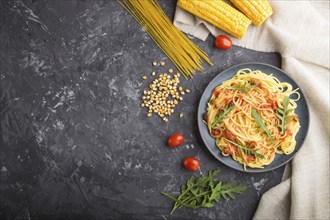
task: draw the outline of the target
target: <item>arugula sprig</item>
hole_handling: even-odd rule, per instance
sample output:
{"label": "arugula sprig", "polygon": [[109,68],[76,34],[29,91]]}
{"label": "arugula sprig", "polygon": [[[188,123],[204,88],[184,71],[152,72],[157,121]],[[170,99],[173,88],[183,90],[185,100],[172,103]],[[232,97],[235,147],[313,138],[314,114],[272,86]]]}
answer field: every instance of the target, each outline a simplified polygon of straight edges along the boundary
{"label": "arugula sprig", "polygon": [[192,176],[189,178],[186,184],[181,186],[181,194],[177,198],[171,195],[161,191],[161,194],[168,197],[175,201],[171,214],[176,210],[184,206],[195,209],[202,207],[210,208],[214,206],[213,202],[219,203],[222,197],[227,200],[230,198],[235,199],[235,193],[237,194],[243,192],[248,187],[241,185],[235,185],[231,183],[223,183],[217,180],[217,176],[219,175],[220,171],[219,169],[212,171],[210,171],[208,176],[201,175],[203,176],[196,178]]}
{"label": "arugula sprig", "polygon": [[283,101],[283,109],[278,108],[277,111],[277,113],[275,115],[280,119],[281,123],[281,124],[277,126],[281,128],[281,134],[284,134],[286,130],[287,119],[291,118],[295,115],[287,115],[294,109],[288,109],[288,108],[290,101],[289,97],[285,97]]}
{"label": "arugula sprig", "polygon": [[238,90],[240,94],[241,93],[247,93],[252,90],[256,87],[261,86],[258,84],[253,84],[253,85],[248,82],[246,82],[242,85],[240,84],[237,86],[233,86],[227,87],[227,89],[231,89],[235,91]]}
{"label": "arugula sprig", "polygon": [[229,108],[225,107],[224,107],[222,112],[220,113],[218,117],[215,121],[211,126],[213,127],[217,125],[219,123],[221,123],[224,118],[228,118],[227,116],[229,113],[234,107],[234,105],[230,106]]}
{"label": "arugula sprig", "polygon": [[255,149],[251,149],[245,146],[238,144],[227,139],[226,139],[227,141],[243,150],[247,155],[251,155],[251,154],[258,158],[265,158],[264,155],[261,154],[257,152],[259,149],[260,148]]}
{"label": "arugula sprig", "polygon": [[270,131],[268,130],[261,117],[257,112],[256,110],[252,108],[251,110],[252,114],[256,121],[265,132],[271,141],[273,144],[274,142],[274,140],[270,133]]}

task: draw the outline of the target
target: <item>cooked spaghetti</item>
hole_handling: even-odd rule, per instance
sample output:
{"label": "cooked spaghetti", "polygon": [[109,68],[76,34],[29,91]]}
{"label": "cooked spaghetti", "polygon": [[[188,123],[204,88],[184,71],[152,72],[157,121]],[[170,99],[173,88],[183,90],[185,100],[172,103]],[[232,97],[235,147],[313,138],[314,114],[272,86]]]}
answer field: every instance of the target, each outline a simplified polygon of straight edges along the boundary
{"label": "cooked spaghetti", "polygon": [[[242,164],[246,170],[246,166],[253,168],[262,168],[272,162],[276,154],[289,154],[293,152],[296,144],[295,137],[300,127],[298,117],[294,112],[297,106],[296,102],[300,97],[298,89],[293,89],[291,84],[284,82],[280,82],[276,77],[264,73],[258,70],[254,71],[247,69],[241,69],[230,79],[224,82],[213,90],[213,93],[209,101],[206,113],[204,119],[207,124],[210,133],[216,140],[216,144],[224,156],[231,155],[233,159]],[[295,96],[293,99],[289,96]]]}
{"label": "cooked spaghetti", "polygon": [[197,70],[201,71],[204,69],[202,65],[203,59],[212,66],[212,62],[208,59],[207,55],[174,26],[170,20],[166,15],[156,0],[117,0],[139,23],[161,49],[170,59],[176,66],[178,70],[186,76],[192,76]]}

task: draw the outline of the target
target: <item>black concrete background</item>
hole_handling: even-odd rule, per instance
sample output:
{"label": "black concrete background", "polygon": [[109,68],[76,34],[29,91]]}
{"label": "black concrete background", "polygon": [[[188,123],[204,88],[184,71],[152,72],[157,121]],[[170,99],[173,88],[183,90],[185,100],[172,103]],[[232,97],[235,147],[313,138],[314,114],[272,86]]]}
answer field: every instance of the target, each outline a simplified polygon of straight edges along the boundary
{"label": "black concrete background", "polygon": [[[225,52],[213,47],[214,37],[209,37],[206,42],[191,38],[195,43],[208,53],[215,65],[211,67],[205,65],[206,70],[189,80],[182,79],[182,85],[191,91],[177,107],[167,124],[155,116],[149,118],[141,107],[141,95],[152,79],[143,80],[142,75],[149,75],[154,70],[161,73],[174,66],[135,21],[121,7],[116,1],[35,1],[0,1],[0,53],[1,101],[0,184],[0,218],[7,219],[251,219],[262,194],[280,182],[283,168],[260,174],[248,174],[228,168],[215,159],[208,151],[200,138],[196,120],[197,106],[202,93],[210,80],[223,70],[233,65],[253,61],[280,66],[281,57],[277,54],[257,52],[237,47]],[[183,208],[170,215],[172,201],[161,195],[160,191],[176,194],[186,179],[192,175],[198,176],[216,168],[221,168],[221,181],[247,185],[248,189],[235,200],[223,201],[210,209],[191,210]],[[184,170],[181,165],[182,158],[195,155],[201,162],[201,170],[193,173]],[[166,146],[167,136],[181,131],[187,140],[183,146],[173,149]],[[176,1],[162,1],[160,3],[170,18],[173,18]],[[151,64],[153,60],[166,62],[166,66],[154,68]],[[179,118],[180,111],[184,113],[184,118]]]}

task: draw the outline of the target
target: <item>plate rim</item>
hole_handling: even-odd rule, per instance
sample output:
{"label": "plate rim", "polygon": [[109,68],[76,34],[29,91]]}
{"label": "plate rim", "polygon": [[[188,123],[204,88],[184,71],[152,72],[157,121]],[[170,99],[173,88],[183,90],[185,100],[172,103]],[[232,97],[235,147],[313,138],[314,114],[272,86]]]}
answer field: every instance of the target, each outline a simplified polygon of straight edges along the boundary
{"label": "plate rim", "polygon": [[[203,92],[199,101],[198,105],[197,116],[197,120],[199,133],[202,139],[204,144],[208,150],[215,158],[217,160],[228,167],[232,168],[232,169],[246,173],[262,173],[271,171],[279,168],[285,165],[291,161],[297,154],[303,146],[306,139],[309,133],[310,121],[310,108],[307,101],[305,94],[298,83],[294,80],[283,70],[277,67],[270,64],[258,62],[245,62],[247,63],[242,63],[234,65],[225,69],[219,73],[208,83]],[[214,82],[217,78],[219,76],[232,69],[236,68],[240,66],[245,66],[247,65],[257,65],[266,66],[275,69],[283,74],[293,81],[298,87],[301,93],[304,98],[307,109],[307,113],[308,117],[307,123],[306,134],[301,143],[301,145],[295,152],[291,154],[291,157],[287,159],[284,163],[277,165],[268,169],[266,168],[271,164],[265,166],[264,168],[253,168],[247,167],[247,170],[244,170],[243,165],[234,160],[230,157],[233,161],[240,165],[241,165],[241,169],[238,168],[230,165],[219,159],[217,155],[210,148],[206,143],[207,143],[202,134],[201,129],[206,129],[201,127],[206,125],[199,119],[199,118],[202,113],[201,110],[202,101],[206,91]],[[223,80],[219,83],[221,83],[225,80]],[[249,67],[244,67],[247,68]]]}

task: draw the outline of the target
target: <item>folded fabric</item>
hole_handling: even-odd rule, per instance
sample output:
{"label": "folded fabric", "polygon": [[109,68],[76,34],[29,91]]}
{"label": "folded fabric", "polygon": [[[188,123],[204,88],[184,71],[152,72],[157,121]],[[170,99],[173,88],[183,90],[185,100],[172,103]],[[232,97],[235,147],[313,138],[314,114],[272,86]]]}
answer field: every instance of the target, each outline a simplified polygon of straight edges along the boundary
{"label": "folded fabric", "polygon": [[[266,52],[279,52],[282,56],[282,69],[290,75],[298,84],[305,95],[310,109],[310,128],[304,144],[302,148],[293,160],[286,168],[286,178],[278,185],[266,192],[262,197],[254,217],[256,219],[330,219],[330,195],[329,191],[330,167],[329,124],[330,107],[329,70],[330,66],[329,33],[329,1],[270,1],[274,14],[262,25],[258,27],[251,24],[243,40],[232,38],[234,44],[249,49]],[[206,39],[210,33],[214,36],[221,34],[227,34],[202,20],[177,7],[173,24],[181,30],[202,40]]]}

